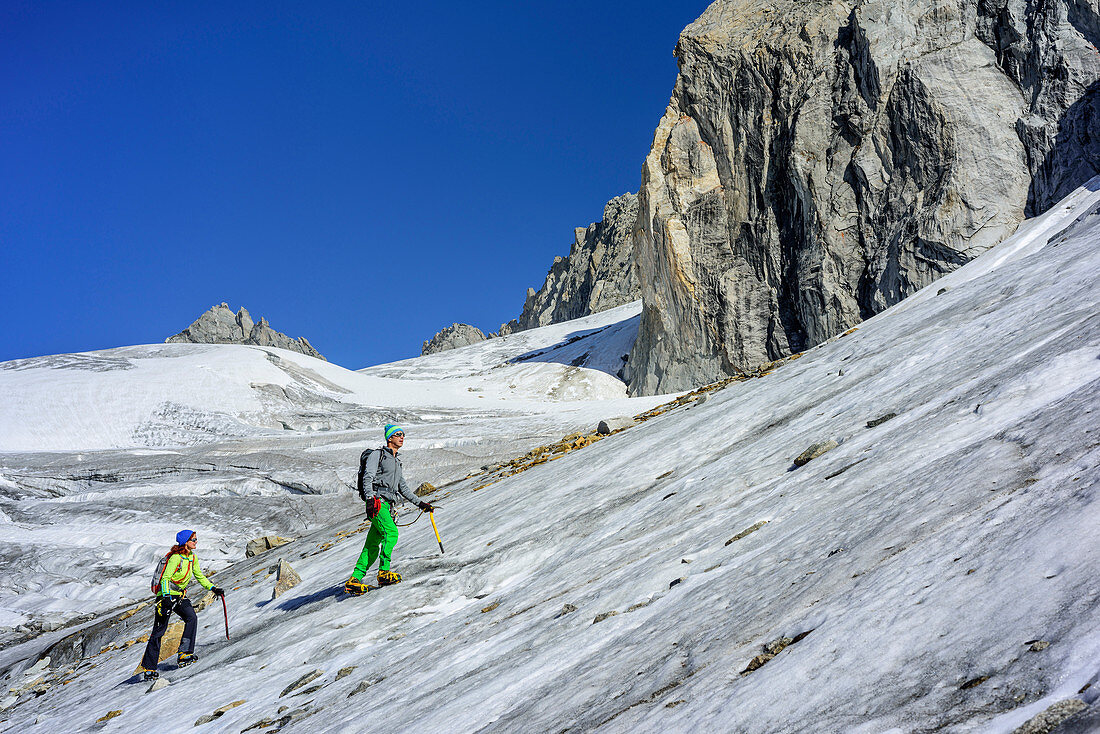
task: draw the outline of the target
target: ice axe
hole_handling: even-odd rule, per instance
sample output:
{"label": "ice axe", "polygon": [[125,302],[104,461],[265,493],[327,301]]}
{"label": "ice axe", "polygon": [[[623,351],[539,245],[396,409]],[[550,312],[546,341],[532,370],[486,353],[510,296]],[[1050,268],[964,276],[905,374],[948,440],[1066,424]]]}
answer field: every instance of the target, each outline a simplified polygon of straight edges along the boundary
{"label": "ice axe", "polygon": [[434,520],[434,512],[429,512],[429,517],[437,538],[438,543],[442,554],[444,554],[444,550],[442,542],[439,533],[438,529]]}
{"label": "ice axe", "polygon": [[223,611],[225,622],[226,637],[227,641],[230,639],[229,636],[228,617],[226,604],[224,594],[223,592],[221,599],[223,606]]}

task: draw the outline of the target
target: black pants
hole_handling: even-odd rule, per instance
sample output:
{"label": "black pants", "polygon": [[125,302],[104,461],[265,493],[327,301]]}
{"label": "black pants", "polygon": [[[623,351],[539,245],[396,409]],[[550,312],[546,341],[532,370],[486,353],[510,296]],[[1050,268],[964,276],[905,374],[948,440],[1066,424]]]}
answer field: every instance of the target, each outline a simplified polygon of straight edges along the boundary
{"label": "black pants", "polygon": [[[141,664],[145,670],[157,670],[159,659],[161,640],[170,622],[170,614],[161,615],[159,602],[153,625]],[[197,628],[197,616],[189,599],[184,598],[175,605],[175,612],[184,620],[185,626],[178,652],[190,654],[194,652],[195,636]]]}

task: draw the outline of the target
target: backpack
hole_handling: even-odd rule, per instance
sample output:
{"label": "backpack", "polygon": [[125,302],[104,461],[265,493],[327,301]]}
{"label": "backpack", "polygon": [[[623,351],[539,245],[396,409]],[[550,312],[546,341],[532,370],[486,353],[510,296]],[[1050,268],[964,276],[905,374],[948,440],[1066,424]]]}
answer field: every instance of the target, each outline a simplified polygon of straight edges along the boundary
{"label": "backpack", "polygon": [[367,494],[364,485],[366,466],[372,452],[382,450],[373,447],[362,452],[360,460],[360,464],[357,479],[357,491],[362,501],[367,501]]}
{"label": "backpack", "polygon": [[172,555],[177,552],[176,547],[173,547],[159,562],[151,581],[151,591],[154,595],[159,594],[161,580],[169,560]]}

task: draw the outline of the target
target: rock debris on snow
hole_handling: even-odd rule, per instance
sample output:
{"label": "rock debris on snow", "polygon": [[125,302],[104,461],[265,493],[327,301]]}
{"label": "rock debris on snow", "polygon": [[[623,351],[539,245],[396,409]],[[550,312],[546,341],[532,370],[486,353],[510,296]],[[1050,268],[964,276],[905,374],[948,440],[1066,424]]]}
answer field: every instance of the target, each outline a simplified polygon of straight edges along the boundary
{"label": "rock debris on snow", "polygon": [[728,546],[733,543],[746,537],[752,533],[766,525],[768,521],[764,520],[757,522],[736,534],[725,542],[724,545]]}
{"label": "rock debris on snow", "polygon": [[381,678],[377,680],[369,680],[361,681],[348,695],[349,698],[365,691],[375,685],[381,682]]}
{"label": "rock debris on snow", "polygon": [[272,599],[276,599],[290,589],[298,585],[302,580],[298,573],[285,560],[281,559],[278,564],[276,582],[272,594]]}
{"label": "rock debris on snow", "polygon": [[246,544],[245,558],[250,558],[272,549],[276,548],[291,542],[293,540],[277,536],[269,536],[271,535],[253,539]]}
{"label": "rock debris on snow", "polygon": [[800,641],[814,630],[810,630],[799,634],[793,638],[789,637],[781,637],[771,641],[763,645],[763,651],[752,659],[741,673],[742,676],[757,670],[773,659],[781,652],[790,646]]}
{"label": "rock debris on snow", "polygon": [[320,677],[324,675],[324,671],[318,669],[304,675],[299,678],[282,690],[279,694],[280,698],[310,683]]}
{"label": "rock debris on snow", "polygon": [[838,447],[839,443],[833,439],[827,439],[813,444],[793,460],[796,467],[801,467],[813,460]]}
{"label": "rock debris on snow", "polygon": [[635,422],[633,417],[620,417],[601,420],[597,426],[596,432],[601,435],[607,435],[626,428],[633,425]]}
{"label": "rock debris on snow", "polygon": [[243,700],[238,700],[215,709],[211,714],[204,715],[194,722],[194,726],[200,726],[204,724],[209,723],[219,718],[229,711],[236,707],[243,705],[247,701]]}
{"label": "rock debris on snow", "polygon": [[967,680],[959,686],[959,690],[968,690],[976,687],[988,681],[991,677],[990,675],[983,675]]}
{"label": "rock debris on snow", "polygon": [[869,428],[874,428],[896,417],[896,413],[891,412],[883,415],[878,418],[868,421],[866,425]]}

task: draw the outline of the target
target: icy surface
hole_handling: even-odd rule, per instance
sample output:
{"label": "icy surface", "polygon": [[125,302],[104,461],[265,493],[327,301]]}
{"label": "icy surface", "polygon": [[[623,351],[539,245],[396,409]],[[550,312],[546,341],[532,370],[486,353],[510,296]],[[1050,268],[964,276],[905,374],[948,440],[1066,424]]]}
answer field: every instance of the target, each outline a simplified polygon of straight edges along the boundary
{"label": "icy surface", "polygon": [[[488,344],[478,355],[459,349],[428,359],[429,367],[382,366],[363,374],[287,350],[254,346],[165,344],[20,360],[0,365],[0,645],[18,637],[11,628],[28,622],[63,623],[82,613],[98,612],[147,593],[146,573],[174,533],[184,527],[199,531],[207,567],[218,568],[242,557],[247,539],[268,534],[295,537],[359,509],[351,490],[362,448],[379,445],[382,424],[397,421],[409,430],[404,458],[410,483],[445,483],[573,432],[593,430],[602,418],[643,412],[666,398],[628,399],[622,382],[604,371],[572,364],[579,345],[596,366],[618,361],[636,330],[639,303],[573,323],[526,332],[523,338]],[[569,358],[565,363],[550,356],[560,352]]]}
{"label": "icy surface", "polygon": [[[1092,706],[1100,689],[1100,527],[1097,398],[1100,385],[1100,182],[1094,181],[1009,240],[916,296],[759,379],[732,383],[702,403],[678,409],[487,487],[467,479],[442,490],[436,515],[447,556],[424,519],[403,530],[394,561],[405,583],[352,599],[338,593],[361,547],[357,515],[318,531],[260,561],[223,570],[234,639],[224,640],[220,607],[200,614],[199,664],[180,672],[164,666],[172,685],[154,693],[125,681],[137,663],[141,647],[105,651],[80,664],[70,682],[10,707],[0,731],[54,730],[122,732],[162,730],[166,712],[183,728],[220,707],[243,700],[200,731],[294,731],[309,732],[968,731],[1007,732],[1058,701],[1079,696]],[[262,568],[279,556],[290,561],[304,582],[275,602]],[[364,376],[416,381],[438,367],[409,364],[368,370]],[[484,415],[447,440],[503,438],[495,418]],[[808,445],[832,438],[840,445],[799,469],[792,462]],[[283,690],[315,669],[323,674],[295,692]],[[469,351],[472,378],[485,374]]]}
{"label": "icy surface", "polygon": [[83,354],[44,357],[0,363],[0,451],[64,451],[197,445],[228,436],[267,436],[287,430],[335,430],[380,425],[379,417],[412,418],[423,412],[452,415],[546,412],[546,404],[626,398],[625,385],[615,377],[637,331],[640,302],[565,324],[551,326],[442,353],[356,372],[291,351],[254,346],[169,344],[131,347]]}
{"label": "icy surface", "polygon": [[[616,376],[623,365],[636,337],[642,307],[640,301],[631,303],[576,320],[520,332],[453,350],[453,354],[441,353],[401,361],[361,370],[363,374],[419,380],[436,378],[450,380],[484,374],[489,370],[504,370],[507,375],[518,365],[529,364],[540,367],[532,376],[537,375],[549,365],[565,365],[601,371]],[[530,381],[537,387],[539,380]]]}

